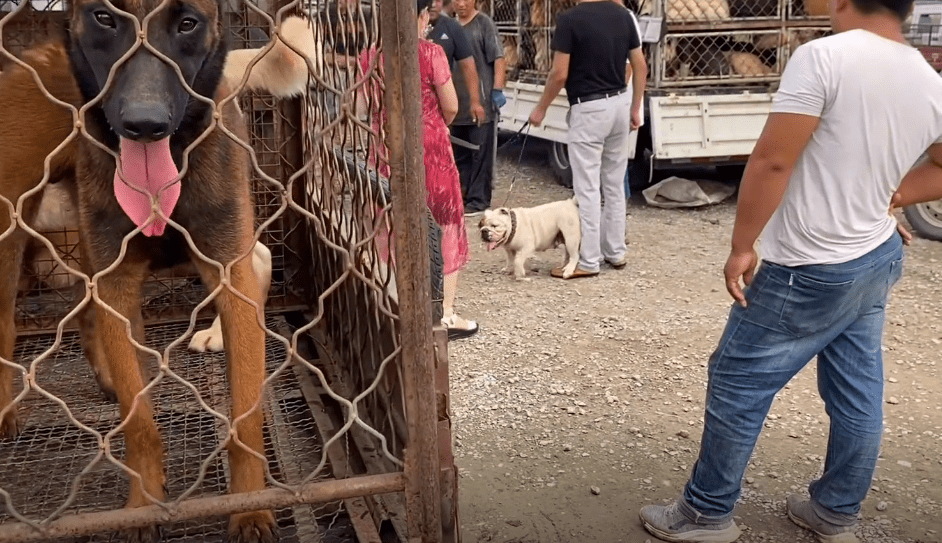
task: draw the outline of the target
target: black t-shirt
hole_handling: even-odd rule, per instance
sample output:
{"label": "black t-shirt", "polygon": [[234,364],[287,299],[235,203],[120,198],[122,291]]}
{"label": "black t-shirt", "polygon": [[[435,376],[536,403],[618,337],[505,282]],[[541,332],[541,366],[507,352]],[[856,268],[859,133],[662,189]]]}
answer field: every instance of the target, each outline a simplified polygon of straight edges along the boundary
{"label": "black t-shirt", "polygon": [[453,73],[455,71],[457,62],[463,60],[472,56],[472,51],[469,43],[462,26],[458,21],[444,14],[440,14],[434,25],[426,38],[443,47]]}
{"label": "black t-shirt", "polygon": [[556,51],[569,54],[570,58],[566,89],[570,104],[577,98],[592,94],[615,92],[626,88],[625,71],[629,51],[641,46],[640,37],[627,9],[613,2],[603,0],[582,3],[562,13],[558,17],[550,48]]}
{"label": "black t-shirt", "polygon": [[[478,12],[467,24],[462,26],[470,46],[480,84],[479,91],[482,105],[486,114],[485,122],[491,122],[494,118],[496,108],[491,99],[491,93],[493,89],[495,77],[495,63],[497,59],[503,57],[503,47],[498,36],[495,24],[486,14]],[[452,123],[454,125],[466,125],[477,124],[471,117],[470,108],[470,97],[462,71],[453,71],[453,77],[459,104],[458,113]]]}

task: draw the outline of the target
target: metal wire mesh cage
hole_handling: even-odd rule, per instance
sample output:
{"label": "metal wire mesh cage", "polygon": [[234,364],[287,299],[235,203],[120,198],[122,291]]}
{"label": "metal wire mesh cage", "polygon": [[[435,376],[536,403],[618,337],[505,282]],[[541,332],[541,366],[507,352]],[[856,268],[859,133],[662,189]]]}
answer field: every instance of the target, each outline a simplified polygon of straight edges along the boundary
{"label": "metal wire mesh cage", "polygon": [[729,84],[745,84],[775,81],[780,76],[787,58],[786,36],[780,29],[737,32],[697,32],[666,35],[660,47],[660,58],[655,65],[654,84],[663,87],[700,85],[706,82]]}
{"label": "metal wire mesh cage", "polygon": [[[373,52],[381,50],[378,2],[270,3],[266,0],[219,0],[217,12],[199,12],[207,18],[218,16],[231,48],[249,55],[221,54],[218,88],[186,73],[191,48],[167,49],[153,23],[171,1],[107,0],[92,16],[99,25],[119,30],[125,19],[148,30],[131,34],[135,44],[108,67],[112,73],[95,99],[81,97],[74,78],[91,77],[64,55],[90,27],[72,24],[71,39],[62,30],[69,12],[61,1],[0,0],[0,103],[0,144],[26,149],[13,131],[21,103],[33,103],[35,115],[62,118],[63,133],[37,134],[42,156],[22,159],[30,167],[13,177],[11,154],[0,154],[0,243],[3,269],[25,271],[0,304],[11,312],[2,329],[21,332],[13,352],[12,337],[0,349],[0,540],[106,541],[119,529],[145,535],[162,521],[166,541],[223,541],[227,530],[276,528],[283,541],[337,541],[411,538],[416,528],[402,502],[420,495],[406,483],[406,445],[427,437],[448,461],[450,438],[446,431],[422,436],[414,419],[431,413],[432,421],[448,423],[445,333],[439,330],[434,361],[404,359],[398,284],[415,282],[398,271],[393,195],[378,157],[386,137],[381,89],[388,83]],[[157,84],[165,66],[174,85],[183,84],[187,109],[202,101],[208,112],[183,118],[178,132],[200,126],[166,186],[150,194],[146,217],[121,239],[111,266],[101,264],[101,231],[108,229],[107,213],[95,206],[85,154],[97,150],[109,154],[118,204],[125,205],[117,187],[128,182],[131,160],[124,149],[143,127],[124,118],[116,129],[107,105],[141,58],[158,59],[146,76]],[[423,205],[414,211],[426,217],[433,323],[441,317],[441,233]],[[274,97],[282,72],[245,73],[285,54],[304,75],[293,99]],[[440,388],[434,405],[408,408],[413,367],[436,367],[429,389]],[[141,143],[148,177],[156,170],[162,131]],[[176,214],[164,210],[163,194],[175,184],[182,185]],[[166,27],[185,35],[198,25],[184,18]],[[157,220],[165,220],[168,234],[144,239]],[[26,195],[11,188],[15,177],[32,183]],[[223,318],[206,331],[213,303]],[[23,91],[10,81],[32,81],[33,90]],[[135,290],[133,268],[143,281],[138,298]],[[176,265],[179,255],[191,256],[192,264]],[[301,14],[289,31],[285,17]],[[227,261],[224,247],[239,247]]]}
{"label": "metal wire mesh cage", "polygon": [[829,17],[828,4],[827,0],[788,0],[787,11],[787,18],[791,20],[827,20]]}
{"label": "metal wire mesh cage", "polygon": [[643,14],[661,16],[670,24],[701,23],[717,23],[750,20],[781,20],[783,11],[782,0],[641,0],[638,10]]}
{"label": "metal wire mesh cage", "polygon": [[790,57],[798,47],[813,40],[831,35],[832,31],[828,28],[818,27],[791,27],[786,30],[786,41],[788,49],[788,56]]}

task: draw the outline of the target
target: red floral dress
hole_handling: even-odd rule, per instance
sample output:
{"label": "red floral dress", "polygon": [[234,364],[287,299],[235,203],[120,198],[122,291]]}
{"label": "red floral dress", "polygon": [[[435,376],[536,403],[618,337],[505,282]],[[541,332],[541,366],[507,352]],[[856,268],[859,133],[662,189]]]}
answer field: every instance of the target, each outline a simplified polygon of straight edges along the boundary
{"label": "red floral dress", "polygon": [[[462,269],[469,262],[469,250],[463,215],[464,211],[458,171],[456,166],[450,141],[450,133],[443,119],[435,87],[446,83],[451,77],[451,71],[443,49],[432,42],[420,38],[418,46],[422,107],[425,178],[427,193],[427,204],[435,220],[442,229],[442,239],[443,273],[447,275]],[[371,114],[374,132],[381,135],[380,123],[386,123],[386,111],[379,96],[379,89],[375,85],[369,90],[373,95],[374,110]],[[389,177],[389,166],[386,160],[387,153],[384,147],[370,152],[371,163],[378,163],[379,174]],[[359,61],[362,69],[365,74],[376,54],[375,48],[361,54]],[[381,70],[382,62],[381,58],[379,64]]]}

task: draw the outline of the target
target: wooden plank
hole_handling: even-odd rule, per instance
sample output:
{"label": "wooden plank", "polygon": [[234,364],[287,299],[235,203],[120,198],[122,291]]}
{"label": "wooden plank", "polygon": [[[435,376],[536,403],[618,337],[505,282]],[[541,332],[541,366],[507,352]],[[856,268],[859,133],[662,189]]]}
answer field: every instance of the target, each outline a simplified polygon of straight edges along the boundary
{"label": "wooden plank", "polygon": [[[316,423],[321,439],[325,443],[338,432],[334,423],[321,399],[320,393],[309,372],[297,364],[293,364],[292,367],[297,377],[301,387],[301,391],[307,401]],[[373,516],[372,512],[364,498],[349,498],[344,500],[344,506],[357,535],[359,543],[382,543],[378,529],[378,522]],[[331,468],[335,478],[341,479],[352,474],[345,452],[337,440],[327,447],[327,453]]]}

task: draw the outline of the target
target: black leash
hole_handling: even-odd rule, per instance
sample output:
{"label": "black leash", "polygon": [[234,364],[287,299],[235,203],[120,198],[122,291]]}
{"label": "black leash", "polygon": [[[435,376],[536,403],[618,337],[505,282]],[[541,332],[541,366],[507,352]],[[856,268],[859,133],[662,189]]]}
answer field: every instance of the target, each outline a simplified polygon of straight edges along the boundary
{"label": "black leash", "polygon": [[521,127],[510,139],[497,148],[501,149],[516,141],[522,133],[526,130],[526,133],[523,134],[523,140],[520,148],[520,152],[517,161],[516,167],[510,183],[510,186],[502,206],[500,207],[507,207],[507,203],[514,188],[517,176],[520,170],[520,165],[522,162],[522,158],[526,145],[529,133],[529,128],[530,124],[528,120]]}

